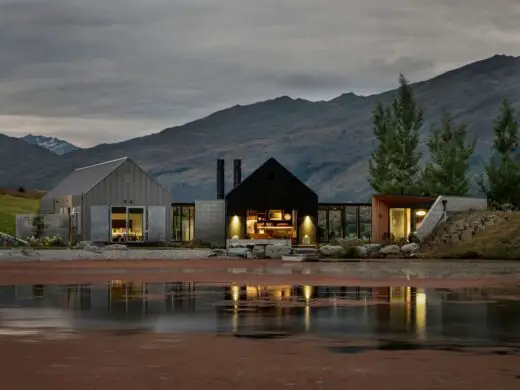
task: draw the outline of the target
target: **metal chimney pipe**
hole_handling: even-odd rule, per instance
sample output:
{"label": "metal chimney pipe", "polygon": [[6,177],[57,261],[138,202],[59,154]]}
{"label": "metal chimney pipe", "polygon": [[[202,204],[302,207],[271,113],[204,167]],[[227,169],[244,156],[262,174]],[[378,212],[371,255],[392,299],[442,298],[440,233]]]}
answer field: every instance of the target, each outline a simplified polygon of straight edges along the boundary
{"label": "metal chimney pipe", "polygon": [[224,199],[225,190],[224,177],[224,160],[222,159],[217,159],[217,199]]}
{"label": "metal chimney pipe", "polygon": [[241,182],[241,178],[242,174],[241,169],[241,160],[239,159],[235,159],[234,162],[234,184],[233,184],[235,189]]}

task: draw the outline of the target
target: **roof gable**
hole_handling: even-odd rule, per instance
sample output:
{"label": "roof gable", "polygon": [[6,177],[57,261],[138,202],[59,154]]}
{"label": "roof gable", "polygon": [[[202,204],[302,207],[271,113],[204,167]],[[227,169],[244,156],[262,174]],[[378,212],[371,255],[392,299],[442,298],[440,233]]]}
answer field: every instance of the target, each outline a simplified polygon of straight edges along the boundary
{"label": "roof gable", "polygon": [[124,157],[119,159],[108,161],[93,165],[79,168],[75,170],[71,173],[55,187],[53,189],[46,193],[43,199],[64,196],[85,194],[114,171],[126,161],[130,159]]}
{"label": "roof gable", "polygon": [[236,187],[227,194],[225,198],[228,203],[228,209],[241,209],[258,207],[261,208],[270,205],[282,208],[287,208],[292,207],[304,209],[310,207],[317,207],[318,195],[274,158],[270,158],[262,165],[254,171],[247,177]]}

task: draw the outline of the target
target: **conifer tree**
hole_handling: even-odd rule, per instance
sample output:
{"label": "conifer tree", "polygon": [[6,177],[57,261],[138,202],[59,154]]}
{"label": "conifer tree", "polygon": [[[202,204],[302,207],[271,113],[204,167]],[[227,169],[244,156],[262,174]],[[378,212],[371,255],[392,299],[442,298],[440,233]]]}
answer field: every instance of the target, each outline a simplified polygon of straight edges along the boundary
{"label": "conifer tree", "polygon": [[519,137],[518,124],[515,118],[515,113],[508,101],[504,101],[501,106],[500,111],[494,122],[494,130],[495,136],[492,156],[485,168],[483,177],[480,181],[480,186],[486,194],[490,201],[499,205],[506,204],[512,204],[515,208],[520,208],[520,162],[518,159]]}
{"label": "conifer tree", "polygon": [[468,176],[469,160],[475,151],[476,139],[467,141],[467,126],[463,123],[455,124],[451,115],[444,113],[441,127],[434,125],[430,128],[430,133],[427,143],[430,159],[425,168],[423,174],[423,193],[430,195],[445,195],[462,196],[467,195],[470,188],[470,179]]}
{"label": "conifer tree", "polygon": [[399,80],[399,86],[396,96],[391,105],[387,106],[381,104],[376,107],[373,114],[374,133],[378,142],[378,146],[371,156],[369,163],[370,183],[373,189],[380,193],[410,195],[416,195],[420,193],[419,176],[419,162],[421,155],[418,149],[420,133],[423,123],[423,112],[416,104],[412,89],[403,75],[401,74]]}

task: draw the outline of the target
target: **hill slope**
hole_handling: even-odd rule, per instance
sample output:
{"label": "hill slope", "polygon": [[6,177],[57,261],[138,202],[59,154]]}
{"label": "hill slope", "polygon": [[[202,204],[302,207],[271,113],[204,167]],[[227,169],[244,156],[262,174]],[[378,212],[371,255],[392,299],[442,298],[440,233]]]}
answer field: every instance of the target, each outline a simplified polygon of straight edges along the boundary
{"label": "hill slope", "polygon": [[[227,159],[227,179],[230,184],[232,174],[231,159],[242,158],[245,176],[269,157],[275,157],[320,194],[320,201],[365,200],[371,191],[367,182],[367,160],[374,144],[371,121],[371,112],[376,102],[389,102],[395,91],[391,91],[362,98],[353,94],[344,94],[330,101],[313,102],[283,97],[245,106],[235,106],[182,126],[165,129],[159,133],[114,144],[107,144],[72,152],[51,160],[38,170],[21,167],[11,167],[23,186],[39,188],[43,182],[47,189],[55,184],[73,168],[125,156],[133,158],[168,188],[172,188],[175,200],[213,199],[215,195],[215,158],[222,157]],[[478,137],[477,154],[472,164],[480,165],[489,152],[493,134],[491,124],[503,99],[507,97],[520,112],[520,57],[495,56],[446,73],[430,80],[413,85],[418,101],[425,108],[427,124],[440,118],[443,110],[448,110],[458,119],[468,123],[470,133]],[[0,173],[0,185],[5,184]]]}

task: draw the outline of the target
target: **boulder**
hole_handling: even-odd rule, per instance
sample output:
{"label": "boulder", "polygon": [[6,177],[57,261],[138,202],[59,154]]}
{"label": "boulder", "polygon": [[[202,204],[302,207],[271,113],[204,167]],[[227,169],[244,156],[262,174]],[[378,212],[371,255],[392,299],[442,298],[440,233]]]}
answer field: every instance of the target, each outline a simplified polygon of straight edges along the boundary
{"label": "boulder", "polygon": [[373,244],[367,244],[363,246],[366,248],[366,249],[368,256],[372,256],[377,254],[379,253],[381,249],[381,245],[379,244],[375,244],[371,243]]}
{"label": "boulder", "polygon": [[344,251],[343,247],[338,245],[324,245],[319,247],[319,253],[325,256],[333,256],[338,255]]}
{"label": "boulder", "polygon": [[357,257],[364,258],[368,257],[369,255],[368,248],[367,250],[366,246],[355,246],[354,249],[354,253],[355,253]]}
{"label": "boulder", "polygon": [[402,246],[401,249],[402,252],[408,254],[414,253],[419,250],[420,246],[416,243],[410,243]]}
{"label": "boulder", "polygon": [[212,249],[207,255],[207,257],[223,257],[227,256],[227,251],[224,249]]}
{"label": "boulder", "polygon": [[380,253],[385,254],[399,254],[400,252],[400,247],[397,245],[388,245],[386,246],[385,246],[380,249]]}
{"label": "boulder", "polygon": [[281,259],[283,255],[288,255],[290,254],[292,249],[289,247],[285,245],[279,245],[274,244],[276,245],[270,245],[266,246],[265,253],[265,254],[268,258],[277,259]]}

